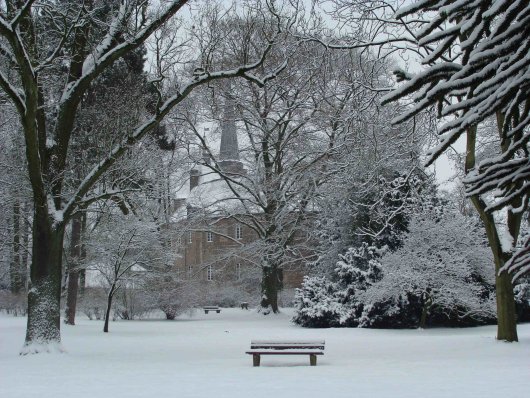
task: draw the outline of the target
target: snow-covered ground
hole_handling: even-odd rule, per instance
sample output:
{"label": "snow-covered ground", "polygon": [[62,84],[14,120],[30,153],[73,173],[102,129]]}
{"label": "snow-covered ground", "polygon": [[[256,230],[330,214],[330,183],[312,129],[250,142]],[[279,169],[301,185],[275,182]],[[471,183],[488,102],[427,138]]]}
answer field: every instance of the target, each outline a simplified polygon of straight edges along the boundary
{"label": "snow-covered ground", "polygon": [[[221,313],[197,314],[192,317],[184,316],[174,322],[157,320],[111,322],[109,335],[102,333],[103,322],[80,318],[76,327],[63,326],[62,333],[66,354],[45,354],[22,357],[18,355],[24,339],[25,319],[0,314],[0,398],[88,397],[93,398],[147,397],[270,398],[408,397],[459,397],[527,397],[530,390],[530,324],[519,326],[520,343],[512,344],[495,341],[495,326],[465,329],[402,330],[332,329],[303,329],[290,323],[291,311],[285,310],[281,315],[264,317],[254,312],[235,309],[224,309]],[[252,358],[244,353],[252,339],[269,339],[326,339],[325,355],[318,358],[318,367],[310,367],[308,356],[281,356],[263,357],[261,368],[252,368]]]}

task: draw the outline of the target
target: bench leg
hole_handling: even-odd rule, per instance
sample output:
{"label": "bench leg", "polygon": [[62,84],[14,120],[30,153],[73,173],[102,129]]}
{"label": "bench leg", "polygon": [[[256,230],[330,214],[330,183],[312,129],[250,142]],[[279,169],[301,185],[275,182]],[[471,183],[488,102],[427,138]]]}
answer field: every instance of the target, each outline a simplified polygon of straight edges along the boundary
{"label": "bench leg", "polygon": [[208,310],[205,310],[205,314],[208,314]]}
{"label": "bench leg", "polygon": [[255,367],[259,367],[260,365],[260,355],[258,354],[253,354],[253,366]]}
{"label": "bench leg", "polygon": [[311,354],[310,355],[310,365],[312,366],[316,366],[317,364],[317,355]]}
{"label": "bench leg", "polygon": [[220,310],[216,310],[216,313],[220,313]]}

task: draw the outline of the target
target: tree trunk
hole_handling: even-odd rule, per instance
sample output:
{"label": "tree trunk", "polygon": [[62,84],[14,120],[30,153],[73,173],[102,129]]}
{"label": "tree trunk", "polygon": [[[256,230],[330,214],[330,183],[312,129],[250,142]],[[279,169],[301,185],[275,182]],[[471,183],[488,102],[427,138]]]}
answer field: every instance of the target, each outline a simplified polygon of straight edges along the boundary
{"label": "tree trunk", "polygon": [[29,246],[31,231],[31,225],[26,218],[29,213],[30,215],[31,207],[27,201],[24,206],[23,214],[27,216],[22,218],[22,229],[21,227],[22,235],[22,242],[21,261],[21,265],[23,273],[23,281],[22,281],[24,289],[27,293],[28,287],[28,260]]}
{"label": "tree trunk", "polygon": [[518,341],[515,301],[512,281],[510,275],[505,272],[499,275],[499,271],[504,265],[506,260],[507,254],[503,253],[495,221],[492,215],[485,213],[483,203],[476,197],[471,197],[472,201],[479,213],[484,224],[486,231],[490,248],[494,257],[495,269],[495,278],[497,314],[497,322],[498,326],[497,333],[497,339],[512,342]]}
{"label": "tree trunk", "polygon": [[517,319],[515,301],[511,275],[505,272],[499,275],[499,270],[504,264],[503,260],[498,261],[495,258],[496,284],[496,297],[498,324],[497,333],[497,339],[509,342],[518,342],[517,327]]}
{"label": "tree trunk", "polygon": [[264,266],[263,271],[261,289],[262,296],[261,303],[261,309],[264,314],[268,314],[272,310],[273,313],[279,313],[278,300],[278,294],[282,287],[282,283],[283,275],[282,270],[274,266]]}
{"label": "tree trunk", "polygon": [[[85,293],[86,283],[86,270],[82,268],[79,272],[79,279],[78,283],[79,291],[79,295],[82,299]],[[83,212],[81,219],[82,221],[81,226],[81,230],[82,236],[85,236],[87,223],[87,217],[86,212]],[[80,249],[80,255],[82,259],[86,259],[86,247],[82,242]]]}
{"label": "tree trunk", "polygon": [[78,280],[79,296],[82,298],[84,296],[86,287],[86,273],[85,269],[81,269],[79,273],[79,282]]}
{"label": "tree trunk", "polygon": [[64,227],[62,223],[53,224],[45,206],[36,205],[34,211],[32,257],[30,272],[30,282],[28,296],[28,310],[26,339],[21,354],[35,353],[60,348],[60,306],[61,282]]}
{"label": "tree trunk", "polygon": [[[509,254],[503,252],[501,241],[495,220],[491,213],[486,212],[487,205],[478,194],[470,197],[470,198],[484,225],[487,234],[488,242],[494,258],[495,267],[497,318],[497,339],[512,342],[518,341],[515,302],[512,282],[510,276],[506,273],[499,275],[500,270],[509,257]],[[467,137],[465,171],[467,175],[475,166],[476,142],[477,127],[473,126],[467,130]],[[508,231],[515,242],[517,241],[521,220],[521,214],[516,214],[509,210],[507,211],[507,223]],[[498,130],[502,139],[502,116],[497,112]],[[521,204],[521,200],[517,199],[512,205],[513,208],[518,208]],[[503,148],[503,152],[506,152],[506,148]]]}
{"label": "tree trunk", "polygon": [[115,284],[113,284],[109,292],[107,302],[107,306],[105,316],[104,327],[103,331],[108,334],[109,328],[109,324],[110,312],[111,310],[113,297],[116,291],[115,288]]}
{"label": "tree trunk", "polygon": [[21,259],[21,243],[20,245],[21,237],[20,204],[16,199],[13,205],[12,236],[12,256],[10,266],[10,285],[12,293],[17,294],[21,292],[24,288],[24,278],[25,270],[23,267]]}
{"label": "tree trunk", "polygon": [[419,326],[420,329],[424,329],[426,328],[426,324],[429,312],[433,302],[431,296],[427,293],[423,293],[423,303]]}
{"label": "tree trunk", "polygon": [[77,300],[79,282],[79,272],[76,268],[68,271],[68,280],[67,295],[65,313],[65,318],[64,323],[70,325],[75,325],[75,320]]}
{"label": "tree trunk", "polygon": [[70,250],[71,260],[68,272],[68,278],[67,299],[65,313],[65,323],[71,325],[75,325],[75,320],[79,281],[79,269],[82,251],[81,248],[81,237],[82,223],[81,214],[76,214],[72,219],[72,226]]}
{"label": "tree trunk", "polygon": [[[506,254],[503,253],[501,245],[493,216],[484,212],[479,210],[481,217],[486,229],[489,244],[494,258],[495,268],[496,308],[497,306],[497,339],[509,342],[514,342],[518,341],[515,301],[512,281],[510,275],[505,272],[499,275],[499,270],[504,266]],[[476,198],[471,198],[478,210],[476,203],[478,202]]]}

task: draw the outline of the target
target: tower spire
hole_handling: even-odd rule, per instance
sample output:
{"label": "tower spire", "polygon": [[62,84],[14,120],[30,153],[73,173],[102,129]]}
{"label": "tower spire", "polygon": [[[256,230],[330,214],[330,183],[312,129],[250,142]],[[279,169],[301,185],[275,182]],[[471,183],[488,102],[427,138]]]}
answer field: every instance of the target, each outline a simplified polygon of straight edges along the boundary
{"label": "tower spire", "polygon": [[221,124],[221,139],[219,159],[218,163],[221,170],[224,173],[235,175],[245,175],[245,170],[241,161],[240,158],[235,119],[236,118],[234,101],[229,89],[229,94],[228,94],[224,104],[223,117]]}
{"label": "tower spire", "polygon": [[204,164],[210,165],[211,159],[210,152],[208,151],[207,144],[207,134],[209,134],[209,129],[207,126],[205,129],[204,127],[203,140],[202,138],[203,144],[201,145],[202,155],[202,160]]}
{"label": "tower spire", "polygon": [[225,101],[223,115],[223,119],[221,125],[221,139],[219,160],[224,161],[228,160],[235,161],[240,161],[236,126],[235,121],[235,109],[233,97],[229,94]]}

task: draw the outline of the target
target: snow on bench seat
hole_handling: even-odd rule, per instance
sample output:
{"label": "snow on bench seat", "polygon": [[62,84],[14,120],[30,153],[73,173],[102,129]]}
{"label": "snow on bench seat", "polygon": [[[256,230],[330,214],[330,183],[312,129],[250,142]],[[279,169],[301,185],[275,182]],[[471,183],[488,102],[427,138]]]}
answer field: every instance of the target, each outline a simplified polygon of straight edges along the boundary
{"label": "snow on bench seat", "polygon": [[245,353],[253,356],[253,366],[260,366],[260,359],[261,355],[310,355],[310,366],[316,366],[316,361],[317,355],[324,355],[323,351],[325,347],[325,340],[320,340],[316,341],[312,340],[252,340],[250,350]]}
{"label": "snow on bench seat", "polygon": [[221,311],[220,307],[216,306],[204,306],[203,309],[206,315],[210,311],[215,311],[216,313],[220,313]]}

